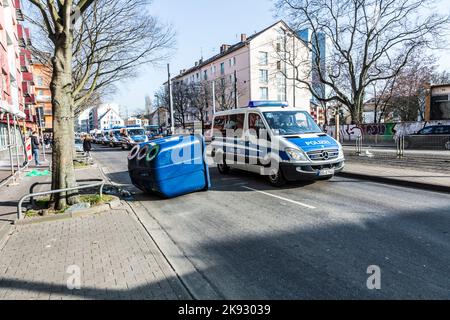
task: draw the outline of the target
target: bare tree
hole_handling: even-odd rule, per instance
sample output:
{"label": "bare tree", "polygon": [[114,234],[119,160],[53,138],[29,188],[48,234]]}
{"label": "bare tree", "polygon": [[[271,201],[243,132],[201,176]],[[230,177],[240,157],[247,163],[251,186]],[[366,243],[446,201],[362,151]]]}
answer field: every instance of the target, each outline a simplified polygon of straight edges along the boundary
{"label": "bare tree", "polygon": [[450,74],[449,72],[444,70],[444,71],[437,72],[435,71],[432,76],[431,79],[431,83],[435,85],[446,84],[450,84]]}
{"label": "bare tree", "polygon": [[[133,76],[137,68],[144,63],[155,62],[162,57],[160,50],[170,46],[174,34],[167,28],[160,25],[154,17],[150,16],[146,10],[147,1],[141,0],[130,1],[124,0],[28,0],[37,13],[29,15],[39,25],[50,41],[52,72],[51,90],[52,94],[54,140],[52,178],[52,189],[59,189],[77,187],[74,172],[72,151],[74,132],[74,114],[86,107],[93,94],[114,85],[116,82]],[[61,209],[78,201],[74,191],[55,195],[54,202],[56,208]]]}
{"label": "bare tree", "polygon": [[[189,86],[182,82],[174,82],[172,86],[173,107],[174,111],[174,118],[175,124],[181,126],[184,130],[186,127],[186,119],[187,115],[191,113],[190,108],[190,93]],[[164,107],[169,111],[169,97],[167,84],[161,88],[159,90],[156,94],[160,103]]]}
{"label": "bare tree", "polygon": [[202,133],[204,133],[205,123],[207,120],[208,111],[212,105],[212,86],[210,82],[205,81],[198,83],[193,83],[189,85],[189,102],[191,113],[195,119],[201,122],[202,128]]}
{"label": "bare tree", "polygon": [[404,121],[416,121],[418,117],[423,117],[424,101],[422,101],[425,96],[426,83],[430,83],[436,67],[436,63],[437,59],[431,55],[427,55],[424,50],[417,50],[411,57],[411,58],[401,71],[393,78],[373,83],[372,100],[374,107],[375,122],[381,122],[381,119],[386,119],[391,114],[395,114]]}
{"label": "bare tree", "polygon": [[[224,77],[219,79],[215,80],[215,91],[214,96],[215,94],[216,105],[217,111],[223,111],[233,109],[235,108],[235,88],[233,76],[231,79]],[[236,86],[237,93],[238,97],[238,101],[246,92],[243,86],[238,82]],[[212,83],[208,83],[211,87],[212,87]]]}
{"label": "bare tree", "polygon": [[[309,44],[313,54],[312,71],[316,73],[321,83],[325,84],[334,94],[325,98],[316,91],[309,77],[302,77],[303,72],[295,72],[297,81],[302,85],[308,87],[315,98],[322,101],[338,101],[347,107],[355,124],[361,122],[364,99],[367,91],[373,83],[394,78],[406,65],[415,51],[425,47],[443,43],[442,37],[449,25],[449,17],[435,13],[424,14],[425,10],[432,4],[432,0],[275,0],[280,15],[287,16],[295,30],[308,29],[313,33]],[[287,50],[286,62],[298,70],[304,67],[304,61],[298,62],[291,50]],[[325,62],[323,52],[326,48]],[[322,42],[326,39],[326,46]]]}
{"label": "bare tree", "polygon": [[419,118],[424,119],[424,105],[422,100],[425,96],[426,85],[431,82],[432,76],[436,67],[435,63],[436,59],[433,57],[428,57],[425,55],[421,54],[413,57],[410,63],[397,75],[395,83],[394,83],[391,97],[392,111],[398,115],[402,121],[417,121]]}

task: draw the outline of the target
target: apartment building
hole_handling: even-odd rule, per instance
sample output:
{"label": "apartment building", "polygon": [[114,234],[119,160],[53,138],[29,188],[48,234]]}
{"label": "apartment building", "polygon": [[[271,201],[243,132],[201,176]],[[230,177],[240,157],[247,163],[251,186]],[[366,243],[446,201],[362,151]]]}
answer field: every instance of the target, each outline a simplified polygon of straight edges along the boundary
{"label": "apartment building", "polygon": [[[311,94],[307,88],[293,78],[295,69],[301,79],[308,79],[310,75],[311,64],[310,51],[307,43],[283,21],[278,22],[259,32],[248,37],[243,33],[239,42],[233,45],[223,44],[220,49],[220,53],[206,60],[202,59],[189,69],[181,70],[180,74],[172,79],[174,92],[179,85],[204,84],[212,89],[214,82],[214,93],[210,94],[214,102],[209,104],[205,120],[207,124],[211,122],[214,111],[212,106],[216,105],[216,111],[233,108],[238,107],[246,107],[251,100],[279,100],[286,101],[292,106],[305,110],[310,111]],[[194,117],[188,114],[185,120],[192,121]],[[292,67],[297,65],[297,69]]]}
{"label": "apartment building", "polygon": [[[34,92],[29,47],[31,43],[29,30],[23,26],[24,16],[21,9],[21,4],[20,0],[0,0],[0,114],[0,161],[5,164],[8,163],[6,173],[12,175],[22,166],[25,160],[23,133],[35,129],[35,125],[33,115],[33,109],[34,103],[33,96]],[[4,173],[0,167],[0,175]]]}
{"label": "apartment building", "polygon": [[50,85],[51,81],[52,73],[52,68],[50,65],[41,63],[33,63],[33,71],[35,96],[36,112],[36,121],[40,123],[41,127],[47,132],[52,131],[53,125],[53,121],[52,102]]}
{"label": "apartment building", "polygon": [[20,52],[18,32],[19,21],[23,21],[23,15],[20,9],[20,1],[2,0],[0,3],[0,52],[1,78],[0,89],[1,93],[0,100],[0,108],[7,112],[18,116],[24,117],[24,102],[22,88],[22,76],[20,60]]}

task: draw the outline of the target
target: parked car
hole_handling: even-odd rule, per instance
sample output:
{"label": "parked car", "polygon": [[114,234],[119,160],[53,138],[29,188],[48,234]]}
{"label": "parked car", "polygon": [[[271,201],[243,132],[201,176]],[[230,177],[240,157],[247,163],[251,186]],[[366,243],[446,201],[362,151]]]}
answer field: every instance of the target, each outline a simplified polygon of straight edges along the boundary
{"label": "parked car", "polygon": [[450,150],[450,125],[436,125],[423,128],[413,135],[409,135],[405,136],[405,149],[419,148],[430,149],[443,149]]}

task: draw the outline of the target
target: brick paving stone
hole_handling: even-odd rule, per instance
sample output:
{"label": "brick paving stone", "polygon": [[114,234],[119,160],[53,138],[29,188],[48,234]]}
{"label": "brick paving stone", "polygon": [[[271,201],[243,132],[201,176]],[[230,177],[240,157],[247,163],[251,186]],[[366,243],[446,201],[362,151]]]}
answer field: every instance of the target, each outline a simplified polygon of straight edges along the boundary
{"label": "brick paving stone", "polygon": [[[136,219],[125,210],[115,210],[110,212],[88,217],[17,227],[17,232],[12,235],[0,252],[0,299],[70,300],[75,299],[186,299],[191,298],[150,237]],[[81,290],[68,290],[67,281],[72,274],[67,273],[69,266],[79,266],[81,274]]]}

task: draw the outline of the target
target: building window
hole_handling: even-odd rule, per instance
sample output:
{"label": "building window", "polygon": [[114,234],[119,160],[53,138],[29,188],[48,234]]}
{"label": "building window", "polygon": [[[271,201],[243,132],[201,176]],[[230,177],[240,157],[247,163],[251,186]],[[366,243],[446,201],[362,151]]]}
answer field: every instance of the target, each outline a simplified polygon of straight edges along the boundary
{"label": "building window", "polygon": [[207,70],[205,70],[204,73],[204,79],[205,81],[208,80]]}
{"label": "building window", "polygon": [[263,66],[267,66],[268,64],[268,53],[266,52],[261,52],[263,51],[259,52],[259,65]]}
{"label": "building window", "polygon": [[225,63],[221,63],[220,68],[221,66],[221,75],[224,75],[225,73]]}
{"label": "building window", "polygon": [[233,57],[233,64],[235,67],[236,63],[236,57]]}
{"label": "building window", "polygon": [[268,87],[260,87],[260,99],[263,100],[268,100]]}
{"label": "building window", "polygon": [[260,70],[259,71],[259,79],[260,83],[265,84],[269,83],[268,82],[268,70],[264,70],[262,69]]}
{"label": "building window", "polygon": [[286,90],[287,88],[286,81],[287,83],[286,78],[283,74],[284,73],[279,72],[278,74],[277,72],[277,84],[278,100],[282,101],[286,101],[287,99],[287,94]]}
{"label": "building window", "polygon": [[36,79],[37,85],[41,87],[43,86],[43,80],[41,76],[37,76]]}

